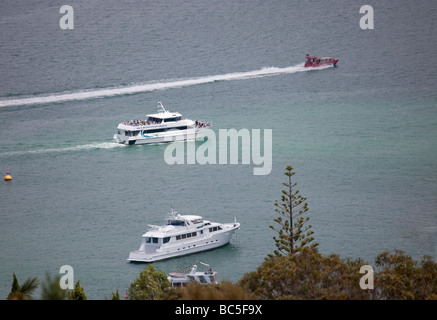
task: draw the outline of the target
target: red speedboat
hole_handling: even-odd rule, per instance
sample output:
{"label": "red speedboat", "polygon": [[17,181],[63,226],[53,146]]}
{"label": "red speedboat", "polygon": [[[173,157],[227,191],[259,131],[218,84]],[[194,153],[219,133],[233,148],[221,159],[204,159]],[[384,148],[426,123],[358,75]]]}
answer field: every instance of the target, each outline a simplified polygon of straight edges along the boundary
{"label": "red speedboat", "polygon": [[306,54],[306,58],[307,60],[304,66],[307,67],[316,67],[328,65],[332,65],[335,67],[339,60],[339,59],[334,58],[330,57],[325,57],[309,56],[309,54]]}

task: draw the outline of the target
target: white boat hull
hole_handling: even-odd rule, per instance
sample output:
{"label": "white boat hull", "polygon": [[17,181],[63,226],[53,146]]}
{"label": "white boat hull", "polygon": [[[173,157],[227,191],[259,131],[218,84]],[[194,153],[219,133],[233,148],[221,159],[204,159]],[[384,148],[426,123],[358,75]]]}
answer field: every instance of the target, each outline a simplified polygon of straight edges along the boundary
{"label": "white boat hull", "polygon": [[163,143],[167,143],[177,141],[181,141],[194,140],[202,138],[201,129],[193,129],[195,128],[187,130],[181,130],[177,132],[168,132],[160,134],[150,134],[140,135],[133,137],[129,137],[118,134],[114,134],[114,139],[117,143],[129,145],[159,144]]}
{"label": "white boat hull", "polygon": [[228,244],[230,241],[232,236],[240,226],[239,222],[232,224],[224,224],[225,228],[220,232],[216,232],[205,236],[191,241],[185,241],[184,243],[164,246],[152,253],[138,250],[130,252],[128,261],[139,262],[152,262],[189,254],[195,253],[212,249]]}

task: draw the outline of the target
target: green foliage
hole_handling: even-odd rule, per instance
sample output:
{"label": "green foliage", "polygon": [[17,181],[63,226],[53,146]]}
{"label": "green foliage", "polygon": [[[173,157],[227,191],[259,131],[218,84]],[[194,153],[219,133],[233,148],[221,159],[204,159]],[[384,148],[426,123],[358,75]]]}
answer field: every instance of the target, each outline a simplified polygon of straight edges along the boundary
{"label": "green foliage", "polygon": [[77,282],[74,289],[68,292],[67,297],[68,300],[87,300],[86,294],[85,293],[83,289],[84,288],[80,286],[80,281],[77,281]]}
{"label": "green foliage", "polygon": [[312,230],[310,230],[312,226],[307,224],[309,217],[304,217],[303,215],[308,209],[308,204],[305,202],[306,198],[301,196],[298,190],[293,190],[297,183],[292,182],[292,177],[295,173],[293,171],[293,167],[287,165],[285,174],[288,178],[288,181],[282,184],[287,188],[282,191],[281,202],[275,201],[276,211],[280,216],[273,220],[279,225],[279,227],[269,226],[272,229],[278,233],[278,237],[273,237],[278,250],[274,251],[275,255],[291,255],[301,251],[306,246],[311,242],[310,247],[316,247],[319,243],[312,242],[314,239]]}
{"label": "green foliage", "polygon": [[42,288],[41,299],[44,300],[65,300],[67,297],[67,290],[62,289],[59,284],[60,280],[60,276],[58,275],[54,276],[54,278],[51,278],[50,274],[46,272],[46,280],[42,282]]}
{"label": "green foliage", "polygon": [[20,287],[17,279],[15,273],[13,273],[13,281],[11,291],[11,293],[15,292],[20,291]]}
{"label": "green foliage", "polygon": [[231,282],[227,281],[224,281],[219,284],[202,284],[198,282],[192,282],[188,284],[182,288],[173,288],[167,292],[165,299],[172,300],[249,300],[255,297],[247,290]]}
{"label": "green foliage", "polygon": [[304,248],[299,255],[277,256],[270,256],[259,266],[257,270],[244,275],[237,284],[251,292],[260,299],[349,299],[360,300],[364,299],[387,300],[421,300],[430,299],[437,300],[437,265],[430,256],[424,256],[419,263],[398,249],[394,253],[386,252],[380,253],[375,260],[376,269],[374,273],[374,289],[368,290],[361,289],[359,283],[362,276],[359,272],[360,268],[368,263],[360,259],[354,260],[349,259],[343,260],[337,255],[322,256],[315,248]]}
{"label": "green foliage", "polygon": [[427,299],[437,300],[437,263],[433,261],[431,257],[426,255],[422,257],[420,262],[414,261],[411,257],[400,250],[396,250],[392,253],[385,251],[379,254],[375,260],[375,264],[380,270],[375,276],[375,289],[377,289],[377,298],[382,299],[388,299],[405,300],[418,299],[422,300]]}
{"label": "green foliage", "polygon": [[16,277],[15,273],[13,273],[13,280],[11,288],[11,292],[9,294],[7,298],[7,300],[28,300],[32,299],[32,294],[39,284],[37,277],[25,279],[27,280],[20,286]]}
{"label": "green foliage", "polygon": [[147,266],[140,274],[139,278],[135,279],[130,285],[128,292],[128,296],[130,300],[159,300],[164,294],[166,289],[170,287],[170,283],[167,278],[167,276],[162,270],[158,271],[152,265]]}
{"label": "green foliage", "polygon": [[360,266],[366,264],[363,260],[341,260],[338,255],[331,255],[324,257],[314,248],[303,248],[298,255],[274,256],[269,257],[260,265],[256,271],[244,275],[238,284],[250,291],[256,296],[261,299],[281,300],[286,299],[370,299],[370,292],[360,289],[359,282],[361,276],[359,273]]}
{"label": "green foliage", "polygon": [[119,293],[117,288],[115,295],[113,291],[112,293],[112,299],[110,300],[120,300],[120,298]]}

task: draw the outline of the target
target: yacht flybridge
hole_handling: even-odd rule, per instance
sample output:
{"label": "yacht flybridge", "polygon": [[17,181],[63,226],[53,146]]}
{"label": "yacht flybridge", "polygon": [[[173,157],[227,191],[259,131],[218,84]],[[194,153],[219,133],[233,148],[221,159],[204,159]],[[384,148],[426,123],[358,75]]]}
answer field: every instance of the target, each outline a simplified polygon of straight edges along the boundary
{"label": "yacht flybridge", "polygon": [[207,250],[219,247],[229,243],[233,234],[239,229],[240,225],[236,220],[232,223],[221,223],[208,221],[197,215],[181,215],[172,209],[171,215],[165,219],[165,225],[161,226],[149,225],[150,229],[142,236],[142,241],[139,249],[135,251],[130,252],[128,261],[147,262],[151,262],[193,253]]}
{"label": "yacht flybridge", "polygon": [[158,113],[152,114],[148,114],[146,120],[131,120],[119,124],[117,128],[118,132],[114,136],[114,140],[119,143],[128,145],[149,144],[171,142],[175,140],[181,141],[199,138],[202,128],[210,127],[212,123],[208,123],[200,121],[195,121],[188,119],[183,119],[180,113],[176,112],[171,112],[165,109],[161,101],[158,101]]}

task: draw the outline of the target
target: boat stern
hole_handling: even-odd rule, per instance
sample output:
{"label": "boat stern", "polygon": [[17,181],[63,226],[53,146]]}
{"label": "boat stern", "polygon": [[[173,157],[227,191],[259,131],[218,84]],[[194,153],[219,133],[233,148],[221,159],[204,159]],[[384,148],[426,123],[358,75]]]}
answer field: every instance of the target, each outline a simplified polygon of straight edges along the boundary
{"label": "boat stern", "polygon": [[122,124],[118,124],[120,125],[117,128],[117,132],[118,133],[114,134],[113,139],[118,143],[122,144],[131,145],[135,144],[141,130],[129,128]]}
{"label": "boat stern", "polygon": [[136,143],[137,139],[129,138],[124,138],[123,136],[116,134],[114,134],[113,138],[116,143],[128,145],[134,145]]}

